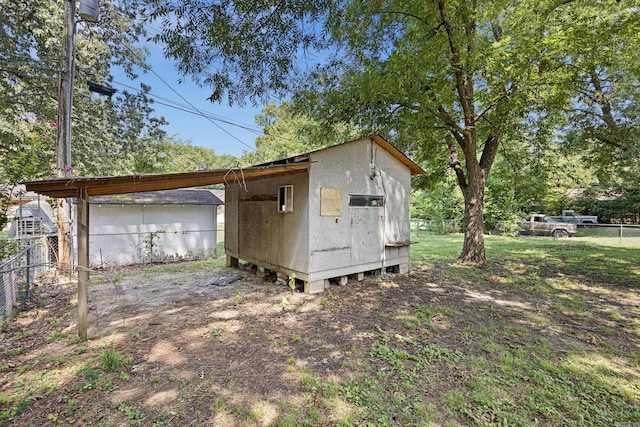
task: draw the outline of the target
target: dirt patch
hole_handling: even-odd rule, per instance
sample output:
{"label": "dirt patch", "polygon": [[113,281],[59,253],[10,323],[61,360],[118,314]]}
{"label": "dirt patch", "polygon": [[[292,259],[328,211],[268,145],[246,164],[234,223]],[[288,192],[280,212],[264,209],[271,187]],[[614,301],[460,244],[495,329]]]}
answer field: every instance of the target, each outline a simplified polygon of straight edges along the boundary
{"label": "dirt patch", "polygon": [[[367,397],[357,395],[368,374],[401,385],[407,381],[404,373],[394,373],[388,358],[409,355],[419,344],[427,356],[445,361],[431,364],[423,384],[408,393],[412,400],[430,402],[448,395],[456,384],[465,384],[478,374],[476,366],[451,364],[462,354],[490,358],[495,353],[489,345],[517,350],[551,345],[550,364],[557,363],[575,346],[602,347],[602,327],[609,327],[606,342],[627,352],[637,351],[638,342],[633,323],[614,328],[609,324],[589,323],[555,309],[547,294],[532,292],[523,293],[492,282],[464,283],[446,278],[440,268],[416,269],[410,274],[369,278],[362,282],[350,281],[347,286],[332,286],[328,292],[312,295],[291,292],[290,288],[257,277],[249,270],[218,268],[194,268],[188,263],[116,270],[93,274],[89,292],[89,342],[81,343],[76,340],[75,284],[59,282],[60,277],[44,280],[34,291],[33,306],[11,321],[1,340],[3,378],[0,382],[4,418],[20,425],[275,425],[348,423],[351,404]],[[126,359],[125,367],[111,371],[104,366],[104,351],[111,349]],[[238,274],[243,278],[226,286],[202,285],[211,277]],[[351,383],[348,393],[356,394],[332,404],[332,386]],[[445,416],[456,422],[469,422],[468,415],[444,410]],[[491,420],[495,413],[482,408],[477,420]],[[398,348],[389,353],[384,340],[394,340]],[[390,400],[401,395],[402,388],[389,395]],[[630,311],[638,308],[638,300],[630,302]],[[427,416],[409,413],[408,420]]]}

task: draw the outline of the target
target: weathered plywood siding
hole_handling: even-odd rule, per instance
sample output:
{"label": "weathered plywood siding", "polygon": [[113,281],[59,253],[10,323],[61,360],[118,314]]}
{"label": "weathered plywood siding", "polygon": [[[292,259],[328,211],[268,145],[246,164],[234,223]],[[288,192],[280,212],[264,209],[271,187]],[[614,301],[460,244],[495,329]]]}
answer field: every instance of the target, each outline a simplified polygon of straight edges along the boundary
{"label": "weathered plywood siding", "polygon": [[[275,269],[291,274],[295,273],[298,278],[305,279],[308,268],[308,177],[305,173],[250,181],[246,182],[246,190],[237,184],[226,185],[225,251],[230,255],[271,269]],[[293,212],[278,212],[277,200],[279,186],[293,185]]]}
{"label": "weathered plywood siding", "polygon": [[[348,143],[332,149],[312,153],[310,172],[309,227],[310,280],[317,280],[379,268],[408,261],[408,248],[395,248],[385,251],[385,244],[409,241],[410,170],[398,160],[369,140],[362,140]],[[341,216],[321,216],[320,196],[322,188],[342,189],[341,204]],[[349,207],[349,194],[384,196],[384,207]]]}

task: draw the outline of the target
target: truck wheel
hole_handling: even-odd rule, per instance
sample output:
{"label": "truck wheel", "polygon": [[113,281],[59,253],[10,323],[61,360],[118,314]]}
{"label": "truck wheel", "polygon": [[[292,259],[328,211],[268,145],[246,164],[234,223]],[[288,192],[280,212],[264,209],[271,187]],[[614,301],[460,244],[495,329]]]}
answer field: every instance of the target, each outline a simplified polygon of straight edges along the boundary
{"label": "truck wheel", "polygon": [[553,237],[556,238],[567,238],[569,237],[569,233],[566,230],[562,229],[558,229],[553,232]]}

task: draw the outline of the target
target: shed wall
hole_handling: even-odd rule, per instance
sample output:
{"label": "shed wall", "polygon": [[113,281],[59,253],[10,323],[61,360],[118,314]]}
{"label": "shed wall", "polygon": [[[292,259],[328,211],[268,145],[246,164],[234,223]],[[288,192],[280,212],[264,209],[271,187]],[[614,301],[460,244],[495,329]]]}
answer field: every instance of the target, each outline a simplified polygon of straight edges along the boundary
{"label": "shed wall", "polygon": [[[338,147],[313,153],[310,168],[309,232],[310,280],[316,280],[360,272],[408,262],[409,247],[384,248],[389,244],[409,241],[410,219],[409,209],[411,176],[408,168],[386,151],[368,140],[347,143]],[[332,188],[341,189],[341,215],[321,216],[321,188]],[[384,197],[384,207],[349,207],[349,195],[371,195]]]}
{"label": "shed wall", "polygon": [[93,266],[103,266],[126,265],[154,261],[160,261],[172,259],[188,259],[203,258],[215,256],[217,229],[217,207],[209,205],[132,205],[90,204],[90,242],[89,263]]}
{"label": "shed wall", "polygon": [[[246,188],[236,183],[226,186],[225,201],[226,206],[225,217],[225,250],[228,255],[241,259],[275,270],[295,275],[305,281],[308,265],[308,174],[296,174],[255,180],[246,182]],[[293,185],[293,212],[278,212],[278,188],[287,185]]]}

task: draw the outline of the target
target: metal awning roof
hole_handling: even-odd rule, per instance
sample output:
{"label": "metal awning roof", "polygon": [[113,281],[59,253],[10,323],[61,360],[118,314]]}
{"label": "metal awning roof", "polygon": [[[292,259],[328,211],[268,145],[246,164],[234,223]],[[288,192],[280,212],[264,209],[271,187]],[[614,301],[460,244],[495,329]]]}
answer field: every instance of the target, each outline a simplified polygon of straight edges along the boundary
{"label": "metal awning roof", "polygon": [[[85,190],[85,197],[121,194],[184,188],[254,179],[291,174],[307,172],[313,160],[313,154],[320,151],[329,150],[341,145],[357,142],[363,140],[355,140],[292,157],[246,168],[216,170],[167,174],[141,174],[125,176],[91,177],[71,177],[29,182],[25,183],[27,190],[56,198],[65,198],[76,197],[80,189]],[[424,170],[412,161],[403,153],[379,135],[368,138],[388,152],[406,166],[413,175],[423,174]]]}
{"label": "metal awning roof", "polygon": [[65,198],[76,197],[79,189],[84,189],[87,196],[111,195],[202,186],[206,185],[247,181],[260,178],[308,172],[310,162],[306,162],[260,167],[245,168],[166,174],[141,174],[125,176],[93,177],[74,177],[35,181],[25,183],[27,190],[55,198]]}

